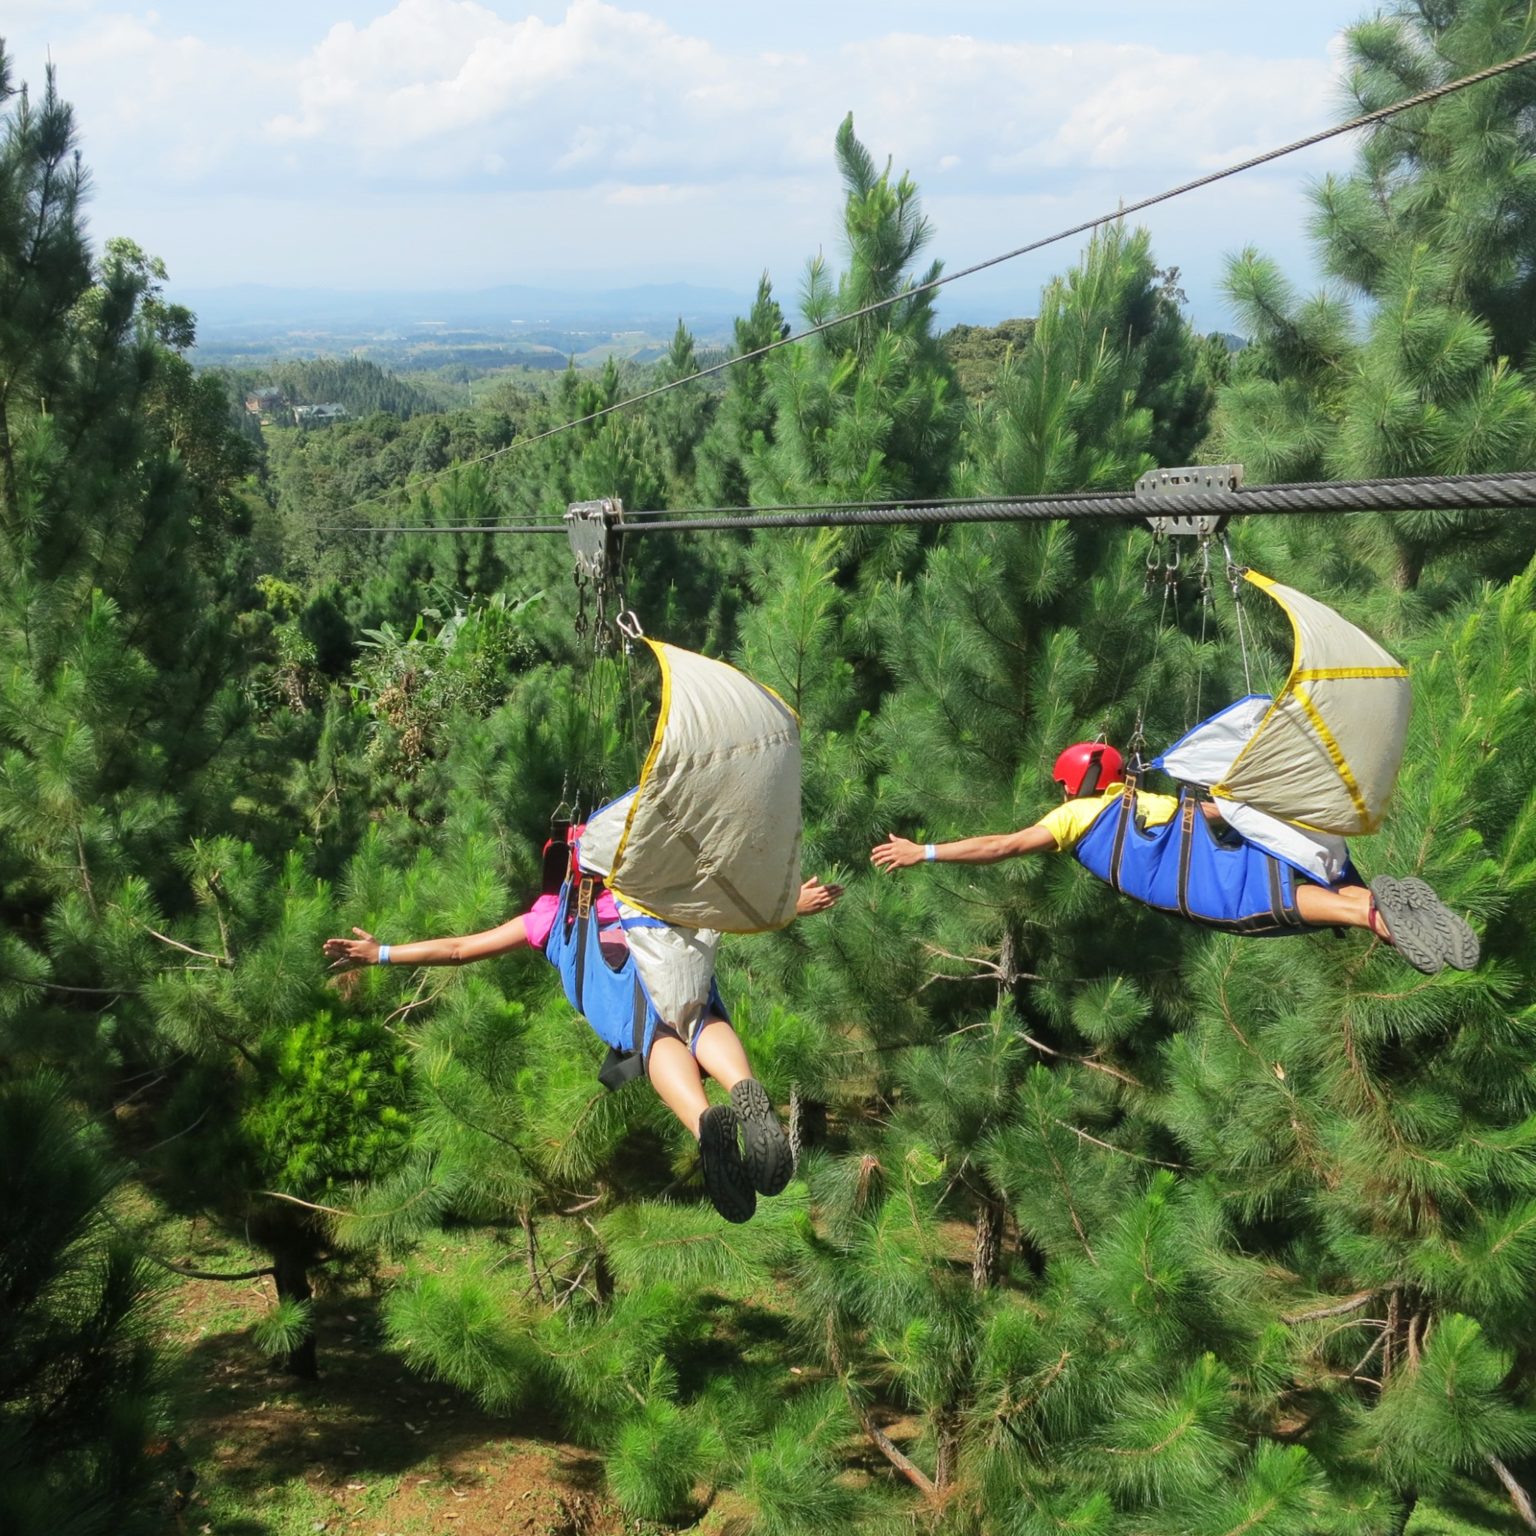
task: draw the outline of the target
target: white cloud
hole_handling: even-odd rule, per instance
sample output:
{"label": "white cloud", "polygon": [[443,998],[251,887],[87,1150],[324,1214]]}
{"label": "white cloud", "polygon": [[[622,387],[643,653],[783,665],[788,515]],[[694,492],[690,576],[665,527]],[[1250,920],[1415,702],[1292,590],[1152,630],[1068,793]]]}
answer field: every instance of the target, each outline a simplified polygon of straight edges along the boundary
{"label": "white cloud", "polygon": [[58,49],[60,93],[73,104],[86,158],[98,175],[118,175],[131,166],[137,179],[181,185],[210,183],[241,162],[258,131],[261,105],[282,83],[282,69],[237,49],[214,45],[191,35],[168,35],[157,28],[153,11],[142,18],[118,14],[101,14]]}
{"label": "white cloud", "polygon": [[[533,15],[520,0],[381,0],[300,44],[293,28],[215,25],[212,8],[181,24],[113,10],[134,0],[15,0],[35,34],[45,15],[65,97],[75,103],[106,233],[128,232],[173,263],[189,251],[197,280],[308,281],[382,261],[412,263],[427,239],[441,254],[434,281],[469,282],[510,248],[556,272],[600,257],[663,275],[735,258],[748,273],[772,264],[782,291],[793,289],[803,259],[837,234],[840,199],[831,141],[848,110],[871,154],[915,175],[951,267],[1314,129],[1336,118],[1340,54],[1280,61],[1201,48],[1088,40],[1028,42],[1029,21],[1006,6],[987,10],[1002,35],[872,34],[842,46],[785,48],[789,27],[760,24],[736,42],[692,8],[687,27],[620,0],[575,0]],[[1255,182],[1290,207],[1299,170],[1288,163]],[[258,208],[270,228],[211,227]],[[622,221],[623,243],[591,241],[591,230]],[[384,231],[410,231],[398,248],[383,250]],[[1030,221],[1004,229],[1003,206]],[[231,264],[248,251],[258,274]]]}
{"label": "white cloud", "polygon": [[477,0],[398,0],[368,23],[337,23],[308,52],[261,56],[168,31],[147,17],[101,15],[62,47],[66,94],[80,105],[93,164],[120,160],[182,182],[200,177],[258,185],[291,165],[305,168],[317,191],[332,178],[386,181],[394,186],[471,184],[489,176],[512,187],[728,181],[743,174],[794,175],[831,171],[831,142],[837,123],[852,108],[861,139],[898,169],[973,181],[1087,169],[1206,168],[1306,131],[1330,119],[1338,60],[1265,60],[1090,42],[1067,47],[958,36],[891,34],[820,54],[729,51],[638,10],[598,0],[574,0],[551,22],[532,14],[511,20]]}

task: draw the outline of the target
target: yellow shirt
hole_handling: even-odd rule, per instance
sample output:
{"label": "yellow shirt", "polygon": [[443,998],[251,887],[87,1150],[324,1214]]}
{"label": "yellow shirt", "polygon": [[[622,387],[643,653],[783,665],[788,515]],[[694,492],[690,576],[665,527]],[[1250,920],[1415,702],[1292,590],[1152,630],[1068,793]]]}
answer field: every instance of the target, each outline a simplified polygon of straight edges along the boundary
{"label": "yellow shirt", "polygon": [[[1037,824],[1050,832],[1056,842],[1058,852],[1071,851],[1107,806],[1118,801],[1124,789],[1124,783],[1113,784],[1100,796],[1071,799],[1043,816]],[[1137,794],[1136,811],[1138,822],[1147,827],[1160,826],[1172,820],[1177,813],[1179,803],[1177,797],[1141,791]]]}

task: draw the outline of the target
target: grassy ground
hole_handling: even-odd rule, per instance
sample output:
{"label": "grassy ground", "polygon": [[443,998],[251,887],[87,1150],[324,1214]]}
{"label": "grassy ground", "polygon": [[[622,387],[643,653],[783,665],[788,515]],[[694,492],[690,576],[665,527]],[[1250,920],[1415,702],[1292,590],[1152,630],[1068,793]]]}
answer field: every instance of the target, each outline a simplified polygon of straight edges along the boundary
{"label": "grassy ground", "polygon": [[[592,1452],[563,1443],[550,1425],[490,1418],[463,1396],[408,1374],[382,1344],[376,1301],[364,1291],[322,1297],[316,1304],[321,1380],[303,1384],[275,1369],[252,1345],[250,1327],[272,1304],[271,1282],[181,1282],[172,1300],[169,1336],[182,1350],[179,1378],[181,1447],[198,1476],[181,1528],[201,1536],[316,1536],[320,1532],[400,1536],[451,1531],[470,1536],[613,1536],[634,1531],[604,1494],[601,1465]],[[165,1226],[158,1249],[207,1269],[241,1269],[261,1260],[215,1239],[199,1242],[193,1235],[167,1247],[172,1232]]]}

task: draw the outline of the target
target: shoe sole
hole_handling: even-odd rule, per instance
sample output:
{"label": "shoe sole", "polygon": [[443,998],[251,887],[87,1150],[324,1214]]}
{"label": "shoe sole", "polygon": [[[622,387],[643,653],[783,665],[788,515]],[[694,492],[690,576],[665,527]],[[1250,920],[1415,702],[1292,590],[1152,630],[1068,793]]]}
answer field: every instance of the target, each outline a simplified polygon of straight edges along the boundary
{"label": "shoe sole", "polygon": [[739,1146],[739,1118],[733,1106],[719,1105],[706,1110],[700,1120],[699,1149],[704,1186],[714,1207],[725,1220],[738,1224],[750,1220],[755,1211],[756,1194]]}
{"label": "shoe sole", "polygon": [[784,1189],[793,1174],[793,1154],[776,1114],[763,1087],[755,1080],[748,1078],[740,1081],[732,1088],[730,1097],[742,1125],[746,1169],[757,1192],[766,1196],[776,1195]]}
{"label": "shoe sole", "polygon": [[1387,875],[1371,881],[1369,888],[1375,900],[1376,910],[1386,928],[1392,946],[1407,963],[1423,974],[1436,974],[1445,968],[1446,961],[1436,924],[1420,908],[1416,893],[1406,889],[1406,882]]}
{"label": "shoe sole", "polygon": [[1474,969],[1480,961],[1480,942],[1475,932],[1466,921],[1449,908],[1426,882],[1415,877],[1407,877],[1400,882],[1403,892],[1415,909],[1433,929],[1443,958],[1450,967],[1465,971]]}

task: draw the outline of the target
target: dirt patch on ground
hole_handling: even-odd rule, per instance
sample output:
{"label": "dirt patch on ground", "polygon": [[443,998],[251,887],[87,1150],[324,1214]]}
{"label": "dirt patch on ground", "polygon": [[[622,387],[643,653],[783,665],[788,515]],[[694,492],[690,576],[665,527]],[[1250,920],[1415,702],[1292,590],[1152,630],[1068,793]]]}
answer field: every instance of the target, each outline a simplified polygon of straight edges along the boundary
{"label": "dirt patch on ground", "polygon": [[222,1284],[189,1280],[179,1289],[168,1333],[185,1350],[181,1378],[181,1450],[197,1477],[180,1526],[191,1536],[317,1536],[323,1533],[411,1536],[426,1532],[487,1536],[615,1536],[634,1531],[604,1493],[601,1464],[592,1451],[565,1443],[551,1423],[491,1417],[463,1395],[409,1374],[383,1346],[375,1302],[367,1295],[326,1297],[315,1303],[322,1379],[304,1384],[275,1370],[252,1343],[249,1327],[272,1303],[269,1281]]}

